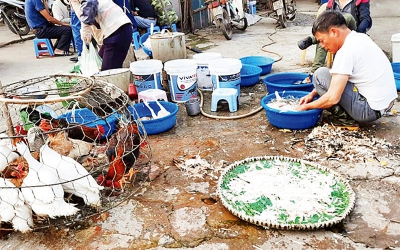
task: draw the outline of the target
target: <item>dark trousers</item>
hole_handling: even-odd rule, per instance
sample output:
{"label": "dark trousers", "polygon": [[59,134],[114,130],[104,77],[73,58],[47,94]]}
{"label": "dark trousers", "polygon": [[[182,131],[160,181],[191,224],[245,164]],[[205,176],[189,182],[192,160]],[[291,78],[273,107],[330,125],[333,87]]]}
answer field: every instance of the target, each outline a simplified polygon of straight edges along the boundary
{"label": "dark trousers", "polygon": [[103,40],[103,44],[100,49],[99,54],[102,59],[102,66],[101,71],[111,69],[122,68],[123,63],[127,55],[129,48],[132,44],[132,24],[128,23],[122,26],[108,37]]}
{"label": "dark trousers", "polygon": [[59,49],[65,51],[69,51],[69,49],[72,37],[72,32],[71,27],[67,26],[48,25],[43,27],[37,28],[35,34],[37,38],[42,38],[57,39],[56,43],[54,44],[54,48]]}

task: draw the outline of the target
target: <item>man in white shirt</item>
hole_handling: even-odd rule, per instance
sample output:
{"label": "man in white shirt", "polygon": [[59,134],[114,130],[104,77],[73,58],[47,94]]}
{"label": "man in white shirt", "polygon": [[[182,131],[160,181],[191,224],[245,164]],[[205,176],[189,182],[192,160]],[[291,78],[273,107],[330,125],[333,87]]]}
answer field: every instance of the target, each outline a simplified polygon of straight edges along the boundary
{"label": "man in white shirt", "polygon": [[[337,11],[325,11],[318,17],[313,26],[312,31],[313,34],[325,49],[335,55],[335,59],[331,70],[325,67],[321,67],[314,73],[313,78],[314,90],[309,94],[301,99],[298,110],[321,109],[328,109],[335,116],[346,119],[351,118],[358,122],[370,122],[378,119],[392,108],[394,101],[398,96],[391,65],[388,59],[381,49],[365,34],[352,31],[347,27],[345,19],[341,13]],[[318,99],[312,100],[319,95]]]}
{"label": "man in white shirt", "polygon": [[52,5],[51,10],[52,8],[52,13],[54,18],[62,22],[64,22],[69,23],[70,21],[69,2],[66,0],[56,0]]}

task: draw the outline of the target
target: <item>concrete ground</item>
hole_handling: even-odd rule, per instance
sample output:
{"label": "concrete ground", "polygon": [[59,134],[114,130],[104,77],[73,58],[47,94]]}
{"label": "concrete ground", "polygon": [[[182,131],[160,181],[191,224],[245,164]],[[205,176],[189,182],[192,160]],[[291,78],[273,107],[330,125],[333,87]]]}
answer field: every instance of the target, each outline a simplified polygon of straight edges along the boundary
{"label": "concrete ground", "polygon": [[[216,193],[218,170],[222,161],[229,164],[247,157],[267,155],[279,155],[307,159],[314,148],[307,147],[305,140],[312,130],[296,131],[282,131],[270,125],[264,111],[242,119],[211,119],[204,116],[187,117],[184,105],[179,104],[177,123],[171,131],[148,137],[152,150],[152,165],[160,168],[160,175],[128,200],[92,220],[89,226],[59,227],[35,231],[28,234],[12,233],[0,240],[0,249],[178,249],[326,249],[400,249],[400,183],[399,132],[400,117],[396,114],[360,127],[360,133],[384,142],[388,146],[384,149],[371,146],[375,152],[372,156],[350,159],[328,160],[326,154],[312,160],[337,171],[348,180],[356,195],[356,204],[351,214],[341,223],[335,226],[317,230],[297,231],[269,229],[253,225],[234,216],[222,206]],[[258,11],[262,19],[244,32],[235,32],[232,41],[226,41],[220,32],[213,28],[198,31],[194,34],[187,34],[187,43],[205,51],[219,52],[225,57],[238,58],[251,55],[267,55],[280,60],[274,63],[271,73],[291,71],[296,72],[308,72],[314,53],[313,47],[307,50],[305,64],[301,64],[301,52],[296,46],[297,41],[310,33],[311,25],[294,24],[285,29],[276,28],[276,21],[266,16],[266,12]],[[5,85],[18,81],[45,75],[68,72],[74,65],[67,58],[61,57],[35,59],[31,40],[19,43],[14,43],[0,48],[0,81]],[[390,35],[400,32],[399,16],[387,16],[386,13],[399,13],[391,10],[374,15],[374,24],[368,35],[391,57]],[[258,84],[252,88],[243,88],[238,114],[243,114],[258,106],[256,100],[266,94],[264,84]],[[195,178],[193,173],[182,171],[175,164],[179,159],[193,157],[197,155],[209,162],[212,169],[202,169],[206,174],[201,178]],[[318,7],[313,0],[297,1],[302,18],[312,20]],[[4,26],[0,26],[0,46],[19,37],[14,35]],[[371,11],[384,9],[381,2],[372,4]],[[359,138],[347,134],[352,140],[349,144],[356,143]],[[394,110],[400,110],[400,104],[397,100]],[[209,113],[209,104],[205,103],[204,110]],[[225,111],[220,115],[229,116]],[[205,92],[205,100],[210,96]]]}

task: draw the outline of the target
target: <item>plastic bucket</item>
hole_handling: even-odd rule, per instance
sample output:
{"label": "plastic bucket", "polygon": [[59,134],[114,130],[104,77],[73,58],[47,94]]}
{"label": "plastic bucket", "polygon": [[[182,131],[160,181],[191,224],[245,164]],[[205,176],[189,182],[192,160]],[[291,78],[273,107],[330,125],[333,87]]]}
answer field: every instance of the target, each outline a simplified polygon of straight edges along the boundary
{"label": "plastic bucket", "polygon": [[128,93],[131,74],[131,73],[128,68],[119,68],[117,69],[113,69],[101,71],[93,75],[94,79],[106,81],[106,82],[114,84],[114,85],[122,90],[126,93]]}
{"label": "plastic bucket", "polygon": [[190,59],[175,59],[177,60],[172,60],[165,63],[164,68],[167,74],[168,82],[172,101],[177,102],[185,102],[190,99],[197,97],[197,78],[196,74],[197,64],[194,60]]}
{"label": "plastic bucket", "polygon": [[194,58],[197,64],[197,84],[199,89],[201,90],[212,91],[213,89],[213,85],[211,79],[210,71],[208,65],[210,61],[215,59],[222,58],[222,56],[220,53],[212,52],[204,52],[206,53],[201,53],[193,55],[193,60]]}
{"label": "plastic bucket", "polygon": [[221,88],[237,88],[238,93],[240,97],[240,88],[241,78],[240,71],[242,67],[242,63],[239,59],[227,58],[222,58],[213,60],[209,64],[209,68],[214,89]]}
{"label": "plastic bucket", "polygon": [[162,89],[162,71],[163,65],[161,61],[153,59],[143,60],[132,62],[130,65],[130,70],[133,75],[133,82],[136,86],[137,92],[139,92],[150,89]]}
{"label": "plastic bucket", "polygon": [[180,59],[186,59],[187,56],[186,51],[185,34],[180,32],[169,32],[161,33],[157,32],[150,36],[152,55],[154,59],[159,59],[164,63],[171,60]]}

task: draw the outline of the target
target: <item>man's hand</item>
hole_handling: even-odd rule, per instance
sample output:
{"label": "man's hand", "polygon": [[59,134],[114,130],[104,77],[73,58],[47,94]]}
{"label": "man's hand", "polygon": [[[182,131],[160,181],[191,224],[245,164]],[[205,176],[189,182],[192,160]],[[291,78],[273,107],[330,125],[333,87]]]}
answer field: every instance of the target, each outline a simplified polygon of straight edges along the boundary
{"label": "man's hand", "polygon": [[81,33],[81,37],[82,41],[83,41],[88,44],[89,43],[91,42],[92,38],[92,31],[90,27],[90,25],[84,24],[82,24],[80,32]]}

